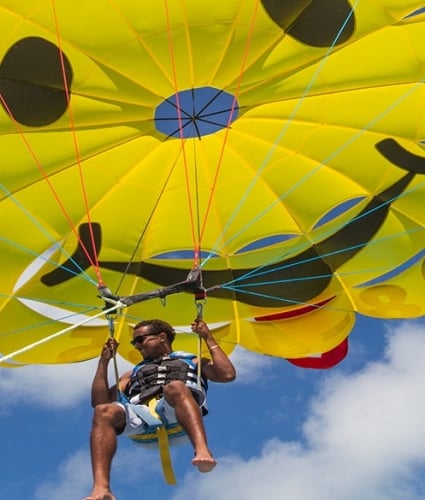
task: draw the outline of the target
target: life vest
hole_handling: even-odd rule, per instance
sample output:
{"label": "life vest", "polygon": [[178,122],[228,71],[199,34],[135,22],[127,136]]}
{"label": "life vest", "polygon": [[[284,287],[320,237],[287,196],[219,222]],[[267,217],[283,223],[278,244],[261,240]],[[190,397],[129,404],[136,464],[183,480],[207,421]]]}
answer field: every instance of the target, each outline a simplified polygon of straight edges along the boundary
{"label": "life vest", "polygon": [[203,377],[198,381],[197,367],[193,361],[196,356],[192,354],[181,351],[176,351],[170,353],[166,356],[153,360],[145,360],[134,367],[124,393],[132,404],[145,404],[154,398],[156,398],[162,394],[164,386],[170,382],[176,380],[181,380],[194,394],[200,407],[202,407],[204,414],[207,412],[205,404],[208,385],[207,380]]}

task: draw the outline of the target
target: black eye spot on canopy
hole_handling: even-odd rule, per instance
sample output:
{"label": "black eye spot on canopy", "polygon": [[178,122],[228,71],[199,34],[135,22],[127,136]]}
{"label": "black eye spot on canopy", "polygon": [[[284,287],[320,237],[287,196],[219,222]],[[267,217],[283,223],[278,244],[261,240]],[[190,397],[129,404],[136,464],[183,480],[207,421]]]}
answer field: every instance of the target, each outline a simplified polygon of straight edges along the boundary
{"label": "black eye spot on canopy", "polygon": [[[70,88],[73,75],[71,64],[66,56],[62,52],[62,62],[60,50],[56,45],[40,37],[28,37],[18,41],[8,50],[0,65],[0,91],[2,98],[1,103],[17,122],[23,125],[37,127],[49,125],[61,117],[67,108],[68,104],[65,88]],[[63,81],[66,77],[66,85]]]}
{"label": "black eye spot on canopy", "polygon": [[349,40],[353,34],[355,27],[354,11],[347,0],[261,0],[264,8],[272,19],[278,25],[289,35],[301,42],[314,47],[330,47],[334,45],[339,45]]}

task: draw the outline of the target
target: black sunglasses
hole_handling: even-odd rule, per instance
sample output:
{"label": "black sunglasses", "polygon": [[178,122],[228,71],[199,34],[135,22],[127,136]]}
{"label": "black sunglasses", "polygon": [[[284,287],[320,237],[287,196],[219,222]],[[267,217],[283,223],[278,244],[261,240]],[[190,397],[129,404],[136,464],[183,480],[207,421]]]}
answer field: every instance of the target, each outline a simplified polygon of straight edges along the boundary
{"label": "black sunglasses", "polygon": [[130,344],[134,346],[137,342],[139,344],[143,343],[144,339],[148,337],[153,336],[159,335],[159,333],[148,333],[150,334],[141,335],[137,336],[130,341]]}

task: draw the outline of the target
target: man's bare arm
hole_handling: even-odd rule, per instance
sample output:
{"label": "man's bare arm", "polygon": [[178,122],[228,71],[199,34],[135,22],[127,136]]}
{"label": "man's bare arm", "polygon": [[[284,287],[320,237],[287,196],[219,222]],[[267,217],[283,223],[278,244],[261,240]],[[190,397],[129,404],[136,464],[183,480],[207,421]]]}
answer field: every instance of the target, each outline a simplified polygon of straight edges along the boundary
{"label": "man's bare arm", "polygon": [[95,375],[93,379],[91,391],[91,401],[92,407],[105,403],[110,403],[116,400],[117,394],[116,386],[109,387],[108,376],[108,366],[110,361],[113,357],[115,355],[118,344],[115,339],[109,339],[103,346]]}
{"label": "man's bare arm", "polygon": [[211,359],[202,359],[202,374],[212,381],[225,383],[233,381],[236,377],[236,371],[232,363],[225,352],[221,348],[210,331],[205,322],[201,321],[195,321],[192,325],[192,330],[197,333],[203,339],[207,346],[211,355]]}

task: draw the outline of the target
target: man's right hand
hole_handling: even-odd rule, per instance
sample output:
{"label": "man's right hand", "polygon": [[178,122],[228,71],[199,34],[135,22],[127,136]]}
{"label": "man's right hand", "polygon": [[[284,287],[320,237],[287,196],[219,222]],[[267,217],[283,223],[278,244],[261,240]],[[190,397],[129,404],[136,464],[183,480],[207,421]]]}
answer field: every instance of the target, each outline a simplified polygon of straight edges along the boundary
{"label": "man's right hand", "polygon": [[117,349],[119,345],[115,338],[109,338],[104,345],[102,349],[101,356],[100,356],[103,361],[110,361],[116,354]]}

